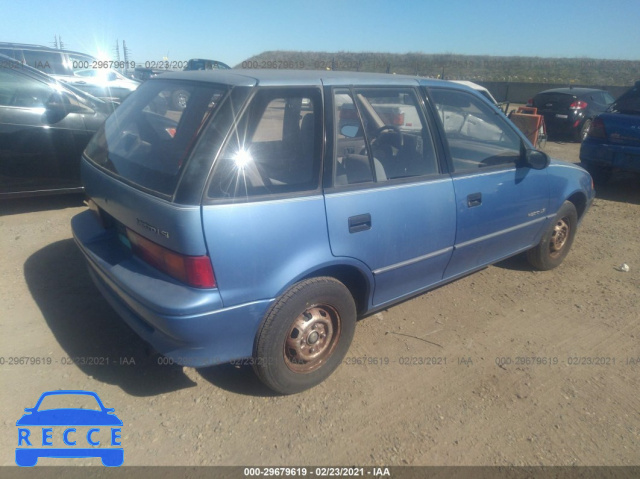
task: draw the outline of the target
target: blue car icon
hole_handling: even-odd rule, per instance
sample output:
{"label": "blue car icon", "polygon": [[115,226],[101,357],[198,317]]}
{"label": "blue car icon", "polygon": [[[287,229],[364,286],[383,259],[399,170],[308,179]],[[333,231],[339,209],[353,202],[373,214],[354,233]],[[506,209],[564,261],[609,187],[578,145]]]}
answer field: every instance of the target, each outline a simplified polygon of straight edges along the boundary
{"label": "blue car icon", "polygon": [[[18,431],[18,446],[16,450],[16,464],[20,466],[35,466],[39,457],[72,458],[100,457],[104,466],[115,467],[123,464],[123,449],[120,442],[122,421],[115,415],[113,408],[106,408],[95,392],[79,390],[57,390],[43,393],[33,408],[25,408],[26,413],[17,421]],[[49,397],[62,395],[73,396],[87,396],[94,399],[98,407],[93,409],[71,408],[59,408],[51,409],[42,407],[43,401]],[[92,426],[86,434],[87,447],[74,447],[82,441],[77,429],[77,427]],[[53,435],[64,428],[60,438],[66,447],[58,447],[53,442]],[[104,440],[105,429],[110,429],[107,432],[110,446],[121,446],[119,447],[99,447]],[[37,434],[41,429],[41,437]]]}

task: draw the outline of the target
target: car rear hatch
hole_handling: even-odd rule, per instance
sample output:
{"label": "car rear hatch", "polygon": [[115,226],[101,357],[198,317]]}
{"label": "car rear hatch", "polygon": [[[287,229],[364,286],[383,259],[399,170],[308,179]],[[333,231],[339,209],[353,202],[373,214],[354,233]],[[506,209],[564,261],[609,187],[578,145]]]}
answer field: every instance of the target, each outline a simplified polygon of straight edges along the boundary
{"label": "car rear hatch", "polygon": [[[93,249],[93,262],[99,262],[106,275],[117,276],[118,266],[132,258],[137,262],[135,268],[129,264],[126,269],[135,270],[139,280],[149,281],[149,285],[157,288],[163,282],[186,290],[217,288],[202,229],[200,198],[202,189],[213,155],[200,162],[189,160],[202,132],[222,108],[228,96],[230,88],[214,84],[159,79],[146,82],[110,116],[85,150],[82,166],[82,173],[86,192],[101,228],[82,228],[74,233],[85,249]],[[165,299],[161,293],[154,298],[155,308],[166,314],[178,313],[169,296]],[[221,121],[228,124],[217,129],[206,140],[220,143],[234,115],[227,114]],[[188,96],[186,109],[172,109],[171,97],[177,90]],[[135,285],[128,289],[125,283],[132,280],[131,276],[120,276],[118,287],[133,295],[137,294]],[[193,303],[190,313],[196,313],[205,306]]]}
{"label": "car rear hatch", "polygon": [[552,92],[542,93],[535,95],[533,105],[538,109],[538,113],[561,113],[568,114],[570,110],[570,106],[576,101],[576,96],[564,93]]}
{"label": "car rear hatch", "polygon": [[611,105],[609,112],[602,114],[601,117],[604,123],[607,138],[611,143],[622,144],[634,147],[640,147],[640,82],[637,82],[635,87],[626,92]]}
{"label": "car rear hatch", "polygon": [[640,111],[635,115],[619,113],[603,113],[598,117],[598,121],[602,124],[607,141],[612,144],[623,145],[635,147],[640,147]]}

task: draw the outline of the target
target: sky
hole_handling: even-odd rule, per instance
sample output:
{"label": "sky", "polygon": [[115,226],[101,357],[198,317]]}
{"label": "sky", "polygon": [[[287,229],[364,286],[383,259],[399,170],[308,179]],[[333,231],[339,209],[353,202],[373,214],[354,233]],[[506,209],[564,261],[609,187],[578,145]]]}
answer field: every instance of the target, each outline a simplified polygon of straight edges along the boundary
{"label": "sky", "polygon": [[115,59],[115,44],[125,41],[134,61],[139,64],[167,59],[178,62],[194,58],[215,59],[233,66],[264,51],[277,50],[373,52],[555,57],[640,60],[640,0],[387,0],[303,0],[295,1],[273,0],[182,1],[148,0],[98,0],[94,1],[0,0],[0,41],[53,46],[54,37],[59,35],[67,49],[88,53],[102,59]]}

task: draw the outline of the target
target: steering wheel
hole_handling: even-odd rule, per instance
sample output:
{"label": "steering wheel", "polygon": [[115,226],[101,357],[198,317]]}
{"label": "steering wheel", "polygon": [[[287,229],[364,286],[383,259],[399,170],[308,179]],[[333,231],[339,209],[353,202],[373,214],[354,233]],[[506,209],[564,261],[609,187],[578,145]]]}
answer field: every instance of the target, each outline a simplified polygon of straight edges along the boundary
{"label": "steering wheel", "polygon": [[373,132],[373,136],[371,141],[372,145],[376,142],[381,139],[383,133],[387,131],[391,131],[397,134],[398,138],[398,144],[394,145],[399,149],[403,147],[404,143],[404,139],[403,134],[398,126],[394,125],[384,125],[378,128]]}

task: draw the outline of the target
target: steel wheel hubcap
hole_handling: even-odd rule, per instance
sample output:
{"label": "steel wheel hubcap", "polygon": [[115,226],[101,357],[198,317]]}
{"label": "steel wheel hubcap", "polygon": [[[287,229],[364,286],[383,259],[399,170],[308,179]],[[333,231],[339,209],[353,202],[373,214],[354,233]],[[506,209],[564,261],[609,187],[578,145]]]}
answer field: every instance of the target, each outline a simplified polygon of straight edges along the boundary
{"label": "steel wheel hubcap", "polygon": [[327,305],[315,305],[308,308],[295,319],[288,333],[284,346],[284,356],[287,366],[293,371],[299,373],[307,373],[319,368],[332,354],[338,342],[341,331],[341,324],[339,315],[335,309]]}
{"label": "steel wheel hubcap", "polygon": [[569,236],[570,228],[567,218],[563,218],[558,220],[555,226],[551,237],[550,246],[550,251],[552,255],[560,252],[566,243]]}

